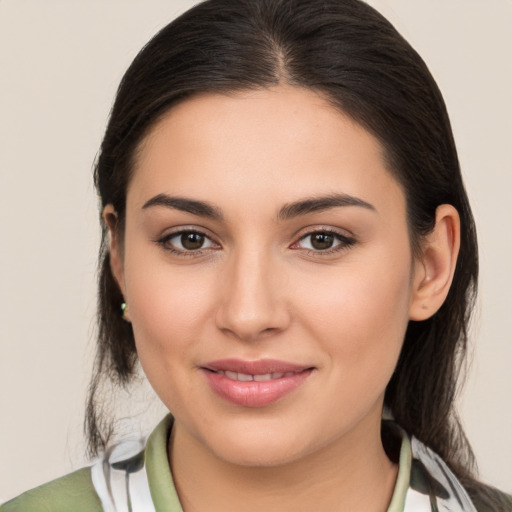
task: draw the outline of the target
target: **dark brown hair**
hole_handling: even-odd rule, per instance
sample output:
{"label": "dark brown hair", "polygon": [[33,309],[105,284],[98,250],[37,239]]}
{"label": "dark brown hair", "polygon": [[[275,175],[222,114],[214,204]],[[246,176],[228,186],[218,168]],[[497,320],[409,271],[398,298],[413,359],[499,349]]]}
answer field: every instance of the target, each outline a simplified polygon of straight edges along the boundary
{"label": "dark brown hair", "polygon": [[[418,249],[420,239],[434,227],[436,207],[450,203],[458,210],[461,221],[461,246],[453,283],[445,303],[434,316],[424,322],[410,322],[398,364],[386,391],[385,402],[398,423],[441,455],[470,491],[479,487],[473,479],[474,459],[454,409],[454,400],[467,346],[468,324],[476,289],[478,267],[476,238],[473,218],[463,184],[449,119],[440,91],[422,59],[385,18],[364,2],[357,0],[208,0],[191,9],[164,28],[141,50],[122,79],[96,164],[95,181],[102,205],[112,204],[116,211],[121,236],[124,224],[126,193],[138,146],[155,122],[175,104],[201,92],[225,92],[266,87],[282,83],[319,91],[333,104],[375,135],[385,150],[389,168],[403,188],[406,196],[412,247]],[[131,326],[121,319],[120,306],[123,299],[110,269],[106,226],[102,224],[103,234],[100,256],[97,353],[87,406],[86,427],[91,455],[103,448],[111,432],[111,421],[101,413],[100,383],[105,379],[124,387],[134,376],[137,357]]]}

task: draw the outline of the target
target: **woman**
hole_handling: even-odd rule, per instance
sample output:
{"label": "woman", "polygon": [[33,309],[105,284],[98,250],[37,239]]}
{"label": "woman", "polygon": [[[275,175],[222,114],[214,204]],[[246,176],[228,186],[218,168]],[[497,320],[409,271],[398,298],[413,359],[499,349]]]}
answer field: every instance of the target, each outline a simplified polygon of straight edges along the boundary
{"label": "woman", "polygon": [[[360,1],[213,1],[202,3],[161,31],[140,53],[122,80],[96,168],[96,183],[101,198],[104,235],[101,260],[98,357],[89,399],[87,425],[92,455],[108,446],[108,423],[98,411],[97,388],[106,377],[124,386],[133,377],[138,358],[154,390],[172,413],[157,428],[146,445],[125,443],[110,449],[99,463],[35,490],[3,506],[2,510],[29,510],[48,502],[51,510],[232,510],[512,510],[511,499],[479,484],[472,475],[472,455],[452,407],[477,276],[476,236],[442,96],[421,59],[381,16]],[[383,407],[393,422],[382,421]]]}

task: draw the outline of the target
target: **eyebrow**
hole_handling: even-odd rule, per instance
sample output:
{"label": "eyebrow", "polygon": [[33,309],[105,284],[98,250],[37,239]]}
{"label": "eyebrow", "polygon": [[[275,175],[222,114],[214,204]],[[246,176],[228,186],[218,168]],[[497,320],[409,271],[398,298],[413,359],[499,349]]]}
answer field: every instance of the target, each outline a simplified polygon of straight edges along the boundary
{"label": "eyebrow", "polygon": [[315,212],[323,211],[329,209],[337,207],[345,207],[352,206],[361,207],[369,210],[376,211],[375,207],[371,204],[359,198],[350,195],[337,193],[325,196],[308,198],[291,203],[285,204],[280,210],[277,217],[278,220],[287,220],[299,216]]}
{"label": "eyebrow", "polygon": [[223,215],[220,209],[217,208],[207,202],[179,197],[172,197],[166,194],[159,194],[150,199],[143,205],[142,209],[146,209],[152,207],[161,206],[178,210],[200,216],[210,218],[216,220],[223,220]]}
{"label": "eyebrow", "polygon": [[[278,222],[315,212],[324,211],[332,208],[354,206],[359,207],[373,211],[376,211],[375,207],[371,204],[359,198],[345,194],[332,194],[325,196],[307,198],[290,203],[285,204],[279,211],[277,217]],[[220,209],[205,201],[203,201],[180,197],[173,197],[166,194],[158,194],[144,203],[142,209],[158,206],[174,209],[215,220],[223,220],[224,217]]]}

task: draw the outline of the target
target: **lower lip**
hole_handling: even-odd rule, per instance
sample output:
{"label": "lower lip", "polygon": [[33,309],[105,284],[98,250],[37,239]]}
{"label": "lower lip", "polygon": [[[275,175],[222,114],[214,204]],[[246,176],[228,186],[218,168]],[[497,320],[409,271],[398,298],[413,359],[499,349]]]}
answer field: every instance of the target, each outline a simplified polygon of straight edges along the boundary
{"label": "lower lip", "polygon": [[267,406],[277,401],[290,393],[302,384],[312,372],[312,369],[302,371],[291,376],[265,381],[251,381],[245,382],[234,380],[214,372],[204,369],[203,371],[212,389],[219,395],[226,400],[239,406],[250,407],[254,408]]}

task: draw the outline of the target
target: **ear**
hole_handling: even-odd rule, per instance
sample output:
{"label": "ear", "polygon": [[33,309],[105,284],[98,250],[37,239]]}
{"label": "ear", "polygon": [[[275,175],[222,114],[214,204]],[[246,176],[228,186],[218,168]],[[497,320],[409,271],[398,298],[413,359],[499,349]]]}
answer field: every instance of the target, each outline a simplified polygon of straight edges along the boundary
{"label": "ear", "polygon": [[104,208],[102,213],[103,219],[109,231],[109,257],[111,272],[119,287],[124,298],[125,296],[125,287],[123,263],[122,248],[118,230],[118,216],[112,204],[108,204]]}
{"label": "ear", "polygon": [[460,244],[460,219],[457,211],[452,205],[444,204],[438,207],[436,211],[436,221],[434,229],[427,236],[422,243],[422,253],[416,262],[409,312],[409,319],[417,321],[424,320],[434,315],[443,304],[450,289],[456,265]]}

